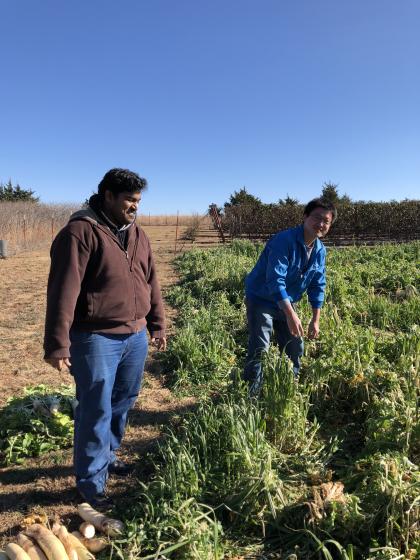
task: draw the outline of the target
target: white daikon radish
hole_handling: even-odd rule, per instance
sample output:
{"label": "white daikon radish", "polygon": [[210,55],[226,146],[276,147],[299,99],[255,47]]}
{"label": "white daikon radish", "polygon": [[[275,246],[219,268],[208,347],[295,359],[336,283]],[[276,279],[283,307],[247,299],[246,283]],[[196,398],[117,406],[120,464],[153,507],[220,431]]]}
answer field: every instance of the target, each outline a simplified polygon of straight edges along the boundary
{"label": "white daikon radish", "polygon": [[22,547],[15,543],[9,543],[5,548],[5,552],[7,556],[10,560],[30,560],[29,556]]}
{"label": "white daikon radish", "polygon": [[95,537],[90,539],[85,538],[81,533],[77,531],[73,531],[72,534],[73,535],[80,540],[83,545],[92,553],[96,553],[100,552],[110,545],[105,539],[99,537]]}
{"label": "white daikon radish", "polygon": [[31,559],[32,560],[47,560],[46,556],[40,547],[31,539],[23,533],[19,533],[17,537],[17,544],[22,547]]}
{"label": "white daikon radish", "polygon": [[93,554],[86,548],[82,542],[71,533],[68,533],[68,537],[72,545],[76,551],[78,556],[78,560],[94,560],[95,558]]}
{"label": "white daikon radish", "polygon": [[110,536],[118,536],[123,532],[124,528],[124,523],[119,520],[109,518],[103,514],[99,512],[93,508],[87,503],[83,503],[78,505],[78,512],[80,516],[86,521],[94,525],[95,528],[104,533]]}
{"label": "white daikon radish", "polygon": [[61,541],[48,529],[44,526],[39,524],[35,524],[30,526],[25,530],[25,534],[36,540],[38,544],[46,555],[48,560],[69,560],[65,549]]}
{"label": "white daikon radish", "polygon": [[93,524],[86,521],[84,521],[79,527],[79,531],[85,538],[90,539],[94,537],[95,535],[95,528]]}
{"label": "white daikon radish", "polygon": [[56,535],[62,543],[70,560],[78,560],[78,555],[76,550],[73,545],[71,540],[69,538],[69,534],[65,526],[60,525],[57,529]]}

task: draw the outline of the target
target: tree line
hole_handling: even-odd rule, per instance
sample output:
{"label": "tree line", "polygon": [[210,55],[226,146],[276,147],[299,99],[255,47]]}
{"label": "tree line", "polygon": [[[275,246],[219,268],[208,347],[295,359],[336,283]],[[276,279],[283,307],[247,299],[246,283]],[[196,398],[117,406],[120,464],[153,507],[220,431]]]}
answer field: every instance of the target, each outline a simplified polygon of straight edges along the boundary
{"label": "tree line", "polygon": [[[328,238],[331,242],[339,242],[343,240],[358,242],[365,242],[376,239],[403,241],[407,240],[420,239],[420,200],[410,200],[383,202],[361,201],[352,201],[348,195],[340,195],[336,183],[324,183],[319,195],[331,201],[338,207],[338,219],[331,229]],[[225,232],[233,238],[238,237],[246,237],[252,239],[266,239],[280,230],[295,226],[302,223],[304,205],[294,198],[289,196],[274,203],[264,203],[257,197],[250,193],[245,187],[233,193],[223,207],[219,209],[222,226]]]}
{"label": "tree line", "polygon": [[35,203],[39,201],[39,197],[35,196],[35,192],[31,189],[26,189],[22,188],[19,184],[13,185],[10,179],[6,184],[0,183],[0,202],[18,202],[16,201],[34,202]]}

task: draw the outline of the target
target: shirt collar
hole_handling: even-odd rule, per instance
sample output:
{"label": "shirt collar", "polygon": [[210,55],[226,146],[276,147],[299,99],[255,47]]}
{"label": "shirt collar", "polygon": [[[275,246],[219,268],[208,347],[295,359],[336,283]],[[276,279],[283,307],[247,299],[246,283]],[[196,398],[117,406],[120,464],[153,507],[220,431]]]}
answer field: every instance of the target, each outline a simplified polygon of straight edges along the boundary
{"label": "shirt collar", "polygon": [[[297,232],[297,238],[300,243],[305,249],[306,251],[307,247],[304,240],[304,228],[303,223],[296,228]],[[322,243],[320,239],[316,238],[312,246],[312,250],[315,252],[319,251],[322,247]]]}

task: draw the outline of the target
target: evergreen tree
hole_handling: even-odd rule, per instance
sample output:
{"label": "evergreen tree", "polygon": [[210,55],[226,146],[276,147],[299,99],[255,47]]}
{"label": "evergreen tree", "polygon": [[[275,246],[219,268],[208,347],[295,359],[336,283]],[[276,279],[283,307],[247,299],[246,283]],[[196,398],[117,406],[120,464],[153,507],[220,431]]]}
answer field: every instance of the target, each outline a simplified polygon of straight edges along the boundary
{"label": "evergreen tree", "polygon": [[279,199],[279,203],[277,203],[281,206],[285,205],[288,206],[297,206],[299,203],[298,199],[291,197],[290,197],[288,193],[285,199]]}
{"label": "evergreen tree", "polygon": [[253,206],[262,204],[260,199],[249,193],[247,191],[245,187],[244,187],[238,191],[234,191],[234,192],[230,197],[229,202],[225,203],[225,208],[234,206],[243,205]]}
{"label": "evergreen tree", "polygon": [[321,197],[328,200],[334,204],[338,203],[340,198],[338,192],[338,184],[330,183],[325,182],[322,189]]}
{"label": "evergreen tree", "polygon": [[338,184],[327,182],[323,185],[321,197],[326,199],[330,201],[334,204],[349,204],[352,202],[350,197],[346,194],[340,196],[338,192]]}
{"label": "evergreen tree", "polygon": [[24,201],[31,202],[35,202],[35,203],[39,201],[39,197],[34,196],[35,192],[30,189],[22,189],[19,184],[13,185],[10,179],[6,184],[0,183],[0,203],[5,201],[9,202]]}

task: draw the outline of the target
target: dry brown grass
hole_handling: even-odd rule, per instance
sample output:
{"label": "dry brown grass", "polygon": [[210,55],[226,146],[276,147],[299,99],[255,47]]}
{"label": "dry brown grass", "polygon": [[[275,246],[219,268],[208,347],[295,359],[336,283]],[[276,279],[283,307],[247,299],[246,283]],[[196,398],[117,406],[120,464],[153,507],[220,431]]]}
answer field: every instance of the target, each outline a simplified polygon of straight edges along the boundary
{"label": "dry brown grass", "polygon": [[[0,298],[0,406],[4,406],[8,397],[22,393],[23,387],[42,383],[56,387],[62,383],[70,384],[74,381],[67,371],[57,372],[43,361],[42,339],[45,310],[45,295],[49,264],[48,249],[29,251],[0,261],[0,276],[2,283]],[[76,530],[79,522],[76,513],[76,505],[80,500],[74,487],[71,450],[52,452],[35,459],[29,459],[23,464],[0,469],[0,549],[15,539],[25,515],[33,511],[44,511],[49,517],[60,516],[65,524]],[[109,491],[117,503],[129,505],[131,491],[138,483],[136,478],[142,479],[143,457],[159,438],[162,425],[167,423],[172,415],[182,414],[193,405],[194,399],[173,394],[164,385],[164,379],[159,373],[159,361],[154,361],[154,352],[152,348],[147,362],[145,382],[138,400],[130,415],[130,422],[119,457],[137,466],[135,475],[127,478],[110,478],[108,486]],[[174,254],[173,250],[175,227],[152,228],[146,228],[152,231],[152,244],[159,277],[164,294],[177,278],[171,264]],[[172,309],[167,308],[170,335],[172,331],[170,319],[173,315]]]}
{"label": "dry brown grass", "polygon": [[198,222],[204,225],[211,225],[210,217],[206,214],[202,215],[201,214],[193,213],[194,214],[178,215],[161,215],[139,214],[138,221],[144,226],[176,226],[178,218],[178,225],[189,227],[194,226]]}
{"label": "dry brown grass", "polygon": [[[80,209],[80,205],[72,204],[42,204],[26,202],[0,202],[0,239],[7,241],[8,255],[14,255],[23,251],[39,249],[48,246],[56,234],[67,222],[71,214]],[[189,228],[195,231],[200,227],[210,227],[210,220],[208,216],[196,214],[186,215],[162,215],[140,214],[138,218],[139,223],[147,229],[156,226],[160,228],[167,227],[171,230],[176,227],[177,221],[179,226],[178,238],[181,238],[186,229]]]}
{"label": "dry brown grass", "polygon": [[13,255],[22,251],[30,249],[32,250],[43,246],[48,242],[49,244],[59,230],[67,223],[68,219],[73,212],[80,209],[80,205],[62,204],[56,204],[52,205],[27,202],[2,202],[0,205],[0,239],[7,241],[9,254]]}

